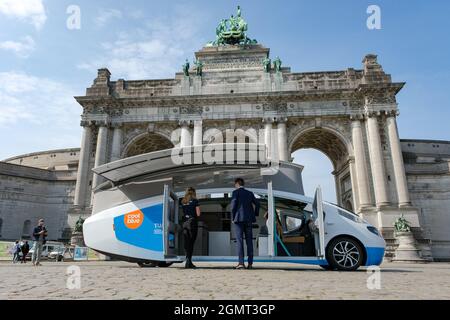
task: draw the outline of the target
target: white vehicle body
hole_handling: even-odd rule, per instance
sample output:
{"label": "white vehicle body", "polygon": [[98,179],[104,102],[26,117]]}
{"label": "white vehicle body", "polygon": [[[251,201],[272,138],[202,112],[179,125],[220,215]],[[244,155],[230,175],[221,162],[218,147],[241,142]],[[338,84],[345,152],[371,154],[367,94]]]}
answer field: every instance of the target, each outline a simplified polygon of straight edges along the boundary
{"label": "white vehicle body", "polygon": [[[251,165],[247,163],[217,166],[202,164],[195,166],[174,165],[168,161],[168,152],[159,151],[126,159],[93,169],[113,183],[106,183],[95,190],[93,215],[84,222],[83,229],[86,246],[100,252],[126,261],[167,265],[184,260],[180,242],[178,199],[184,194],[183,189],[193,183],[202,206],[202,200],[206,208],[221,205],[225,213],[227,206],[228,196],[233,190],[231,181],[238,176],[242,176],[249,182],[246,187],[260,198],[268,214],[267,223],[259,216],[257,228],[266,223],[268,232],[265,236],[260,232],[255,244],[262,247],[263,237],[267,237],[267,247],[254,257],[254,262],[292,262],[319,265],[344,270],[353,270],[362,265],[379,265],[384,258],[385,242],[376,229],[353,213],[321,200],[320,188],[313,199],[302,194],[301,167],[290,163],[281,163],[276,175],[261,176],[262,163]],[[193,261],[237,261],[237,257],[231,253],[223,255],[207,254],[198,255],[194,253]],[[228,232],[232,243],[233,232],[228,230],[227,219],[219,218],[225,226],[217,234]],[[208,218],[217,217],[220,212],[212,212]],[[293,227],[287,225],[287,221],[297,223]],[[217,233],[210,232],[210,238]]]}

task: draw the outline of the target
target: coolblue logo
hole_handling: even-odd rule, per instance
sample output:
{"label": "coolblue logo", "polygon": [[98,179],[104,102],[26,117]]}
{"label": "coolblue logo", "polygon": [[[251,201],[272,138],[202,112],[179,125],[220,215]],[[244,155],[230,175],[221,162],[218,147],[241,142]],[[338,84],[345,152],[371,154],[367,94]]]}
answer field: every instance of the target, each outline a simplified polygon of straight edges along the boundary
{"label": "coolblue logo", "polygon": [[162,230],[162,225],[163,207],[162,202],[158,204],[154,205],[129,212],[114,218],[115,234],[117,239],[122,242],[142,248],[150,250],[159,251],[163,251]]}

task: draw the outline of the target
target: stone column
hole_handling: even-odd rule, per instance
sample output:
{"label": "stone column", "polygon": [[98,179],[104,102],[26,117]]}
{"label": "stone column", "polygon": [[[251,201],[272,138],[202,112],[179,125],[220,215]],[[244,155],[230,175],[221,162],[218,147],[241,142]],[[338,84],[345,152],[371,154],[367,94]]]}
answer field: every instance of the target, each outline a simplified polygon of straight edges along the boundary
{"label": "stone column", "polygon": [[86,193],[88,185],[88,180],[89,160],[91,152],[91,148],[92,130],[89,124],[85,123],[82,123],[83,129],[81,145],[77,175],[76,188],[75,186],[74,205],[77,206],[83,206],[85,202]]}
{"label": "stone column", "polygon": [[289,161],[288,147],[287,142],[286,120],[287,119],[283,118],[277,120],[277,128],[278,148],[279,160],[284,161]]}
{"label": "stone column", "polygon": [[121,124],[116,124],[114,125],[113,134],[112,144],[111,155],[111,161],[115,161],[120,159],[121,157],[121,152],[123,136],[123,130],[121,126]]}
{"label": "stone column", "polygon": [[352,130],[352,139],[354,151],[355,167],[358,188],[357,193],[358,191],[358,196],[359,204],[361,208],[368,207],[371,205],[369,189],[369,182],[367,168],[367,162],[366,158],[362,132],[361,121],[358,119],[353,119],[351,124]]}
{"label": "stone column", "polygon": [[367,127],[369,150],[370,160],[371,166],[374,185],[375,197],[377,207],[385,206],[389,204],[387,189],[386,173],[385,169],[384,160],[382,149],[377,116],[372,113],[368,115],[367,122]]}
{"label": "stone column", "polygon": [[194,123],[193,142],[194,147],[195,146],[202,145],[203,143],[202,123],[202,120],[195,120]]}
{"label": "stone column", "polygon": [[266,151],[267,157],[272,158],[272,152],[271,148],[272,144],[272,123],[274,121],[270,118],[265,118],[264,120],[263,118],[264,126],[264,143],[266,147]]}
{"label": "stone column", "polygon": [[[95,154],[95,162],[94,167],[100,166],[101,165],[105,163],[106,158],[107,138],[108,128],[106,122],[104,122],[99,124],[96,149]],[[92,187],[93,189],[99,185],[102,181],[101,177],[98,175],[94,173],[93,178]]]}
{"label": "stone column", "polygon": [[191,145],[191,139],[189,130],[189,126],[190,122],[188,121],[183,120],[181,121],[180,122],[181,131],[180,142],[180,147],[186,147]]}
{"label": "stone column", "polygon": [[360,208],[360,204],[359,199],[360,197],[358,187],[358,179],[356,174],[356,170],[355,161],[354,157],[349,157],[349,170],[352,188],[352,189],[353,211],[360,214],[361,217],[362,215]]}
{"label": "stone column", "polygon": [[395,183],[397,191],[399,206],[402,207],[406,207],[411,205],[407,183],[401,148],[400,143],[396,121],[395,115],[392,114],[387,117],[387,125],[390,147],[393,164],[393,168],[395,179]]}

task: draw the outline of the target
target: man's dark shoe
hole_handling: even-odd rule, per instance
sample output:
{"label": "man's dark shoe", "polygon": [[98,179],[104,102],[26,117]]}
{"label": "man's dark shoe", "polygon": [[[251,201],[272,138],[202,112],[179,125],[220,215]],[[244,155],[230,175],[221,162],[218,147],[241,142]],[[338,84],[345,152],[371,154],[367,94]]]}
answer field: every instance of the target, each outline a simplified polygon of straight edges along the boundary
{"label": "man's dark shoe", "polygon": [[253,269],[253,268],[252,264],[247,264],[249,265],[245,268],[249,269]]}
{"label": "man's dark shoe", "polygon": [[233,268],[235,269],[243,269],[246,267],[242,264],[238,264],[238,265]]}

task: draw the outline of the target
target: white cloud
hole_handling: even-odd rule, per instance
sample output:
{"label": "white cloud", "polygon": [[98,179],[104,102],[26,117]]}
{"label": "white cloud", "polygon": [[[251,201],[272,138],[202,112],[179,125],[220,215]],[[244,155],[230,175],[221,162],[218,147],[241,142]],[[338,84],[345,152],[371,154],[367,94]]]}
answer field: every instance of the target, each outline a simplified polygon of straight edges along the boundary
{"label": "white cloud", "polygon": [[94,73],[99,67],[107,67],[115,78],[138,79],[172,77],[176,71],[180,70],[186,58],[192,61],[194,51],[200,48],[207,41],[199,37],[203,19],[197,11],[194,16],[193,10],[186,10],[182,7],[177,7],[175,11],[166,16],[155,19],[148,18],[142,28],[119,33],[114,41],[106,42],[101,44],[103,51],[99,56],[90,61],[79,63],[78,68],[89,70]]}
{"label": "white cloud", "polygon": [[0,126],[7,126],[15,123],[19,120],[25,119],[34,123],[45,124],[58,120],[52,125],[63,126],[73,122],[73,116],[78,122],[81,109],[73,97],[76,93],[74,90],[66,85],[50,79],[38,77],[21,72],[11,71],[7,72],[0,72],[0,103]]}
{"label": "white cloud", "polygon": [[106,25],[110,20],[115,19],[121,19],[123,15],[121,11],[116,9],[104,9],[102,10],[101,10],[97,17],[96,16],[95,21],[96,25],[101,26],[99,27]]}
{"label": "white cloud", "polygon": [[127,11],[127,16],[132,18],[135,19],[141,19],[145,16],[144,11],[137,9],[132,9]]}
{"label": "white cloud", "polygon": [[11,40],[0,42],[0,49],[2,50],[6,50],[14,52],[17,56],[24,58],[27,58],[30,54],[35,48],[35,42],[32,37],[28,36],[25,37],[20,40],[22,41],[11,41]]}
{"label": "white cloud", "polygon": [[36,29],[40,29],[44,25],[47,18],[43,4],[43,0],[0,0],[0,13],[5,15],[9,17],[16,18],[27,22],[33,24]]}
{"label": "white cloud", "polygon": [[80,138],[80,120],[81,108],[72,96],[81,93],[66,85],[51,79],[39,77],[15,71],[0,72],[0,134],[1,138],[0,159],[11,155],[40,150],[78,146]]}

